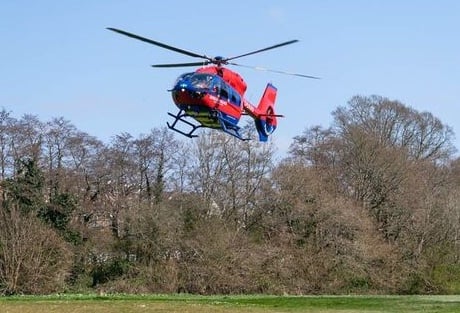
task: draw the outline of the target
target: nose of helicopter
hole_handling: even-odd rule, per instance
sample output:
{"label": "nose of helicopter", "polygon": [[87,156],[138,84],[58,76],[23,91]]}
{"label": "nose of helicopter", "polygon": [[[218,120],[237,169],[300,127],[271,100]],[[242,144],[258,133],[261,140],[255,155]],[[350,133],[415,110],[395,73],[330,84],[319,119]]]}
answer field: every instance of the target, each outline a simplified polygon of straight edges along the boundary
{"label": "nose of helicopter", "polygon": [[193,105],[200,104],[200,101],[203,97],[205,93],[202,91],[198,91],[192,87],[188,86],[184,84],[183,86],[182,84],[172,89],[171,94],[172,92],[172,97],[176,105],[180,106],[181,105]]}

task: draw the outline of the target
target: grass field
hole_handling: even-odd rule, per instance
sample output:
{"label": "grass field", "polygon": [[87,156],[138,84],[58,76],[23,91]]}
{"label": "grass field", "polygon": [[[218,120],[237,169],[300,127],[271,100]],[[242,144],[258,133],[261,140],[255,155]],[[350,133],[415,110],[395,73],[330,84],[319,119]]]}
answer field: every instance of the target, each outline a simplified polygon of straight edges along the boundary
{"label": "grass field", "polygon": [[110,295],[106,296],[84,295],[65,295],[61,296],[36,296],[0,297],[0,313],[31,313],[70,312],[74,313],[99,312],[105,313],[118,312],[124,313],[145,312],[170,312],[193,313],[222,312],[236,313],[247,312],[310,312],[319,313],[340,312],[353,313],[376,312],[393,312],[397,313],[420,312],[456,313],[460,311],[460,296],[203,296],[181,295],[147,295],[143,296],[131,295]]}

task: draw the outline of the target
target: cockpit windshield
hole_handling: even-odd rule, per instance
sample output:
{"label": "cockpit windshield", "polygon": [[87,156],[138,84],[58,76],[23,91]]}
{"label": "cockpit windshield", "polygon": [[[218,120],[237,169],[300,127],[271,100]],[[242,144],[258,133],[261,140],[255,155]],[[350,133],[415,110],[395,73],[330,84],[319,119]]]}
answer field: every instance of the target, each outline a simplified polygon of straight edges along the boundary
{"label": "cockpit windshield", "polygon": [[182,85],[191,87],[195,89],[208,89],[212,88],[215,76],[210,74],[204,73],[198,73],[192,72],[190,73],[185,73],[178,77],[174,84],[174,86],[183,87]]}
{"label": "cockpit windshield", "polygon": [[200,89],[201,88],[210,88],[211,86],[212,81],[214,77],[213,75],[200,73],[194,73],[190,78],[190,83],[192,87]]}
{"label": "cockpit windshield", "polygon": [[193,72],[189,72],[191,73],[185,73],[178,77],[174,83],[174,86],[176,86],[176,85],[185,81],[195,73]]}

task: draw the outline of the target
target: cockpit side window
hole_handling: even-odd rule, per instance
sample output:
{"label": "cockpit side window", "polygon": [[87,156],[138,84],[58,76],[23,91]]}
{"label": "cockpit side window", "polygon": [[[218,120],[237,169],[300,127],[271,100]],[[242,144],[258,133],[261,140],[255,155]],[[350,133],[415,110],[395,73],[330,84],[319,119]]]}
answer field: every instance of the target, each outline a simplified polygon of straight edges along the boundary
{"label": "cockpit side window", "polygon": [[232,104],[237,106],[241,106],[241,97],[236,90],[229,85],[225,82],[219,77],[215,75],[212,85],[212,89],[219,98],[225,101],[229,101]]}
{"label": "cockpit side window", "polygon": [[230,101],[234,104],[238,106],[240,106],[241,102],[241,98],[238,93],[234,90],[232,90],[231,97]]}
{"label": "cockpit side window", "polygon": [[227,100],[228,98],[228,93],[227,86],[224,84],[222,84],[220,89],[220,93],[219,94],[222,99]]}

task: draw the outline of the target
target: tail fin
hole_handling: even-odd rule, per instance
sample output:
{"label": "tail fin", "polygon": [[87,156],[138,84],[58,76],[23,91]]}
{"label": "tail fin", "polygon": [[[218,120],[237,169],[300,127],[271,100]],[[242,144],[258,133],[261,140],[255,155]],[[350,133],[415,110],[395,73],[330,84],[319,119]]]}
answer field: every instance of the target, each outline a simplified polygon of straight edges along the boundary
{"label": "tail fin", "polygon": [[259,140],[263,142],[267,141],[269,135],[273,133],[276,128],[277,124],[277,116],[280,116],[275,114],[274,109],[277,91],[276,87],[269,83],[266,88],[262,96],[256,111],[257,111],[257,116],[255,120],[256,127],[259,135]]}

